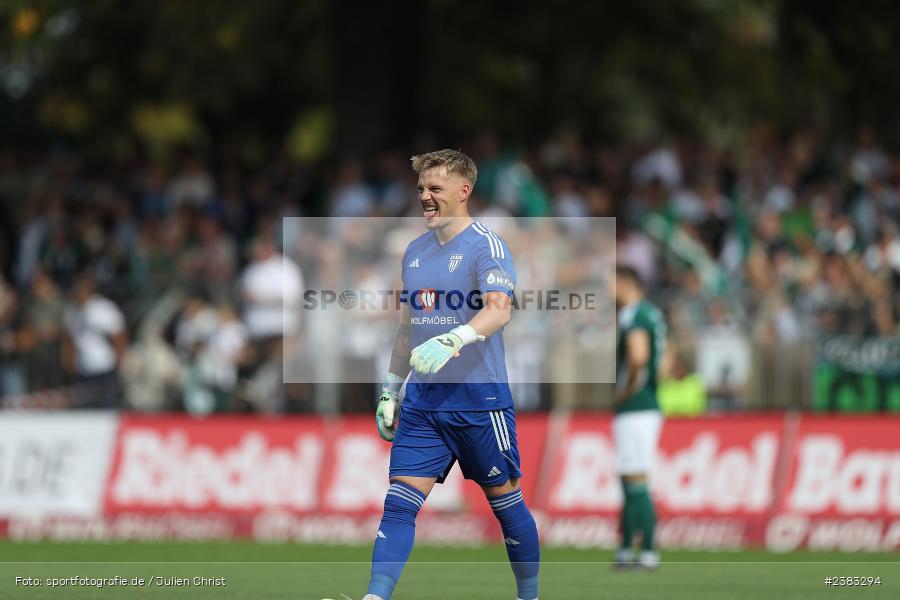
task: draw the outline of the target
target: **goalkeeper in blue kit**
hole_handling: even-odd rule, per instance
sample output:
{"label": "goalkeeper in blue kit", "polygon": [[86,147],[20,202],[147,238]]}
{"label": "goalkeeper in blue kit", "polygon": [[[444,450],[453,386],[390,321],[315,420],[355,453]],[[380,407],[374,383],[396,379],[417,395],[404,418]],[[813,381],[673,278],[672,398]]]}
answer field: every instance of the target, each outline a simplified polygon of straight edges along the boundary
{"label": "goalkeeper in blue kit", "polygon": [[[384,514],[375,539],[370,583],[364,600],[389,600],[413,547],[416,517],[434,485],[443,481],[457,461],[465,478],[478,482],[500,524],[520,600],[537,600],[540,553],[537,528],[519,486],[521,475],[514,408],[506,372],[502,329],[510,319],[516,275],[507,246],[495,233],[469,216],[467,203],[478,175],[475,164],[467,155],[454,150],[443,150],[413,157],[412,164],[419,176],[418,192],[427,231],[408,245],[402,261],[403,301],[401,323],[394,341],[391,364],[375,416],[379,434],[392,444]],[[397,395],[408,375],[406,394],[400,414]]]}

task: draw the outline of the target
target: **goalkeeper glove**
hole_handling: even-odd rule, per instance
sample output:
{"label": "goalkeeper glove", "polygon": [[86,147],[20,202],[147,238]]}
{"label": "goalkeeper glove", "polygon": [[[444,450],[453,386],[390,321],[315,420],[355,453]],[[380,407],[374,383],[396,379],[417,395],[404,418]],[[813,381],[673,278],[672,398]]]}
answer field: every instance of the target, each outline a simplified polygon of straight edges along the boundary
{"label": "goalkeeper glove", "polygon": [[379,434],[385,441],[393,441],[399,418],[399,392],[405,379],[392,373],[388,373],[385,378],[381,394],[376,411],[376,423]]}
{"label": "goalkeeper glove", "polygon": [[436,373],[453,357],[459,355],[459,350],[464,346],[477,340],[484,341],[484,336],[477,335],[474,329],[468,325],[462,325],[445,334],[433,337],[412,350],[410,365],[416,372],[424,374]]}

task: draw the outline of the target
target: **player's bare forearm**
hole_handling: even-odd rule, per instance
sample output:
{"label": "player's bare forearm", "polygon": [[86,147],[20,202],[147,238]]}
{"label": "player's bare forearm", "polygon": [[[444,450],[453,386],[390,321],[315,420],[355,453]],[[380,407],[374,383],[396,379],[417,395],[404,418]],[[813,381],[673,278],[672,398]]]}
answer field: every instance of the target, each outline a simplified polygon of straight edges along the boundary
{"label": "player's bare forearm", "polygon": [[650,355],[650,340],[647,331],[639,329],[630,332],[625,339],[627,360],[627,375],[626,386],[617,394],[616,401],[623,402],[630,397],[637,391],[641,374],[649,361]]}
{"label": "player's bare forearm", "polygon": [[488,337],[498,331],[510,321],[512,306],[511,298],[506,293],[500,292],[488,292],[483,299],[483,306],[469,322],[468,325],[472,327],[478,335]]}
{"label": "player's bare forearm", "polygon": [[390,372],[401,377],[405,378],[408,374],[410,370],[411,344],[411,339],[409,313],[408,306],[404,305],[401,311],[401,321],[394,338],[390,366]]}
{"label": "player's bare forearm", "polygon": [[637,391],[640,374],[643,367],[641,364],[629,363],[627,371],[626,384],[624,388],[620,389],[616,395],[615,402],[616,404],[620,404],[628,399]]}

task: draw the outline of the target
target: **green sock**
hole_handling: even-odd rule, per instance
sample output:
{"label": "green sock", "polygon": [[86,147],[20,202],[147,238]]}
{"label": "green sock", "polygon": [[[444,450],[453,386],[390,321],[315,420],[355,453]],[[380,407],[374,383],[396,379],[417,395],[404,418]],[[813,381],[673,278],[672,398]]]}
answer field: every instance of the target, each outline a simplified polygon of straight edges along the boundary
{"label": "green sock", "polygon": [[643,543],[643,550],[655,550],[654,540],[657,518],[654,504],[648,490],[645,494],[646,499],[644,536]]}
{"label": "green sock", "polygon": [[642,490],[636,495],[635,502],[637,506],[636,512],[639,516],[638,519],[640,523],[639,528],[642,533],[642,550],[653,550],[654,537],[656,520],[656,515],[652,499],[645,483]]}
{"label": "green sock", "polygon": [[642,550],[653,550],[653,546],[656,520],[656,515],[646,482],[626,484],[626,502],[632,514],[631,527],[631,532],[640,531],[642,535]]}
{"label": "green sock", "polygon": [[631,494],[629,493],[628,486],[623,478],[622,482],[623,490],[623,503],[620,515],[620,523],[622,534],[622,538],[620,547],[624,549],[631,549],[632,547],[634,534],[637,524],[635,516],[635,503]]}

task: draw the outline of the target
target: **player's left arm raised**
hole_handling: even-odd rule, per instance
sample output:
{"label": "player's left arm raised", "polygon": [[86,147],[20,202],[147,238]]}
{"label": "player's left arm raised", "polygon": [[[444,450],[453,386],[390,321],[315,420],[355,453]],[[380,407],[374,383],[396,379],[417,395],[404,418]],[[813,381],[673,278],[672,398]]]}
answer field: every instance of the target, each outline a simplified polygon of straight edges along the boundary
{"label": "player's left arm raised", "polygon": [[483,297],[483,307],[470,321],[468,325],[474,329],[477,335],[488,337],[498,331],[508,323],[511,319],[512,307],[511,297],[505,292],[488,292]]}
{"label": "player's left arm raised", "polygon": [[455,328],[447,333],[432,338],[412,350],[410,366],[420,373],[436,373],[453,357],[458,355],[461,348],[476,341],[483,341],[489,336],[495,333],[508,323],[511,317],[512,302],[510,297],[504,292],[489,292],[483,296],[483,306],[468,323]]}
{"label": "player's left arm raised", "polygon": [[511,320],[512,296],[516,281],[516,275],[507,247],[499,238],[477,222],[473,227],[483,236],[484,242],[477,250],[473,275],[482,299],[482,308],[465,324],[457,327],[446,333],[432,338],[412,350],[410,365],[415,371],[425,374],[437,372],[465,346],[477,341],[483,341],[503,328]]}

